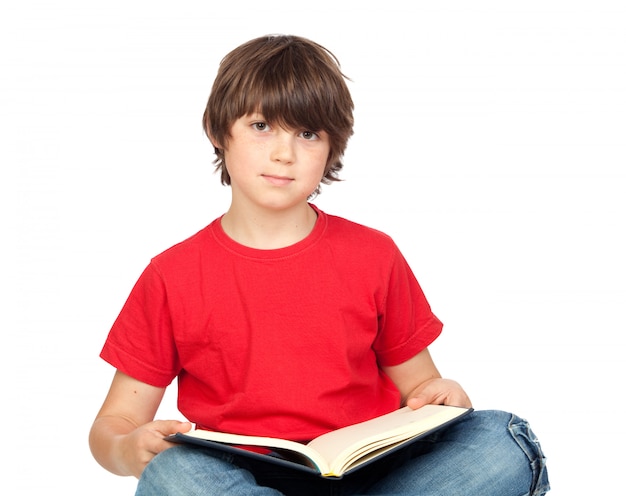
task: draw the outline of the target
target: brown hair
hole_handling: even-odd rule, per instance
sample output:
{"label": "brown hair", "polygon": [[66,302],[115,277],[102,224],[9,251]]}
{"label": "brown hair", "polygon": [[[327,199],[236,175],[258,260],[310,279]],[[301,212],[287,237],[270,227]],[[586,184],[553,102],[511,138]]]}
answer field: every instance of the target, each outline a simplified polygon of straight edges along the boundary
{"label": "brown hair", "polygon": [[[288,128],[300,128],[315,132],[325,131],[329,135],[330,150],[322,182],[326,184],[339,180],[338,173],[343,166],[341,161],[349,138],[353,133],[353,102],[337,58],[329,51],[317,43],[301,37],[286,35],[271,35],[254,39],[241,45],[226,55],[220,64],[203,117],[203,126],[215,148],[216,158],[214,162],[217,170],[221,170],[221,183],[229,185],[230,179],[222,148],[227,145],[233,123],[240,117],[256,112],[260,112],[271,125],[275,123]],[[314,194],[319,193],[319,185]]]}

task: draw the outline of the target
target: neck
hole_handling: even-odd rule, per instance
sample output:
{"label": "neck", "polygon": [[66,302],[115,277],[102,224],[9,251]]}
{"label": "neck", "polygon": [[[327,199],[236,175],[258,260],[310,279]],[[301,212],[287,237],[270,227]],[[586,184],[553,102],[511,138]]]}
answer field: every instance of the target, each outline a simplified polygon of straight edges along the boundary
{"label": "neck", "polygon": [[232,204],[221,220],[222,227],[227,235],[242,245],[260,249],[276,249],[285,247],[296,243],[308,236],[315,226],[317,215],[313,208],[308,203],[299,208],[281,212],[261,210],[243,213]]}

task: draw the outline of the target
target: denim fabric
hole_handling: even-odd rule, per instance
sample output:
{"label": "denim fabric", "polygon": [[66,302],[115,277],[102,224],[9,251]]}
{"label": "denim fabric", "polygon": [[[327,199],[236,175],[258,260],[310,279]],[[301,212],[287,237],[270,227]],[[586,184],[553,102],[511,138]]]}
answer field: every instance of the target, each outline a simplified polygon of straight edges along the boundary
{"label": "denim fabric", "polygon": [[546,462],[539,443],[526,421],[512,414],[498,411],[475,411],[456,424],[440,431],[398,452],[346,476],[340,480],[327,480],[246,458],[204,449],[185,446],[176,446],[161,453],[147,466],[139,481],[136,496],[255,495],[360,495],[519,496],[542,496],[549,490]]}

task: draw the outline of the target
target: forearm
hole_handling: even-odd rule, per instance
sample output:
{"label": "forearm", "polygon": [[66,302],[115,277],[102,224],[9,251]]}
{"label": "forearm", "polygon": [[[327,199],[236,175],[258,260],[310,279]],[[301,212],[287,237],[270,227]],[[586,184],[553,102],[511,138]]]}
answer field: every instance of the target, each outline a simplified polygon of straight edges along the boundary
{"label": "forearm", "polygon": [[443,379],[431,357],[429,351],[425,349],[414,357],[399,365],[384,368],[385,373],[390,377],[402,395],[402,404],[416,409],[428,403],[471,407],[471,402],[465,392],[459,384],[449,379]]}
{"label": "forearm", "polygon": [[405,362],[396,366],[384,367],[383,370],[392,380],[398,389],[402,397],[402,405],[405,405],[407,400],[416,387],[433,379],[442,378],[430,355],[428,349],[424,349],[422,352]]}
{"label": "forearm", "polygon": [[121,417],[103,416],[96,419],[93,424],[89,436],[89,445],[92,453],[97,462],[107,470],[117,475],[124,476],[134,475],[132,468],[126,462],[127,458],[124,447],[124,438],[137,428],[129,419],[126,419]]}

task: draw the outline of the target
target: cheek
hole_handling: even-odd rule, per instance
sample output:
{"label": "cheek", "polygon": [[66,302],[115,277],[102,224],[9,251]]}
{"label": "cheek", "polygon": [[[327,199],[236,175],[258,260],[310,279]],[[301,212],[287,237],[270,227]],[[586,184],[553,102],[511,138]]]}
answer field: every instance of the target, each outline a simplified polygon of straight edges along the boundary
{"label": "cheek", "polygon": [[322,179],[326,174],[326,173],[330,168],[331,167],[330,162],[330,152],[328,152],[320,155],[321,170],[320,175]]}
{"label": "cheek", "polygon": [[326,171],[326,167],[327,161],[325,156],[320,156],[312,161],[312,165],[309,169],[308,174],[307,174],[311,181],[315,181],[319,182],[324,176]]}
{"label": "cheek", "polygon": [[250,164],[255,163],[255,148],[249,147],[233,146],[223,152],[229,171],[232,169],[240,170],[244,170],[250,167]]}

